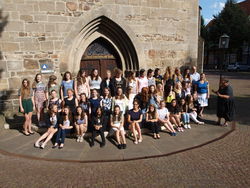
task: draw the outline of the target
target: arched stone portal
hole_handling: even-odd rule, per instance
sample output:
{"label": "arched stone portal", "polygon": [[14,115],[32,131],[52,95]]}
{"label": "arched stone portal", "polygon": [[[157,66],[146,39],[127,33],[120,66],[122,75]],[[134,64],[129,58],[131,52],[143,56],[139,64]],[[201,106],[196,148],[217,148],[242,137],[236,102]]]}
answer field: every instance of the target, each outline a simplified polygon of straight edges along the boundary
{"label": "arched stone portal", "polygon": [[[110,19],[105,16],[101,16],[94,19],[84,26],[82,28],[79,34],[75,38],[73,42],[68,56],[71,60],[67,60],[70,65],[70,67],[66,65],[66,67],[62,66],[61,70],[62,72],[66,69],[71,71],[75,74],[79,69],[82,61],[82,57],[88,47],[96,40],[101,38],[107,42],[108,42],[111,47],[116,51],[117,59],[119,59],[119,66],[123,71],[128,70],[138,70],[139,68],[138,56],[137,55],[136,50],[130,38],[124,30],[120,26]],[[64,56],[68,53],[64,54]]]}

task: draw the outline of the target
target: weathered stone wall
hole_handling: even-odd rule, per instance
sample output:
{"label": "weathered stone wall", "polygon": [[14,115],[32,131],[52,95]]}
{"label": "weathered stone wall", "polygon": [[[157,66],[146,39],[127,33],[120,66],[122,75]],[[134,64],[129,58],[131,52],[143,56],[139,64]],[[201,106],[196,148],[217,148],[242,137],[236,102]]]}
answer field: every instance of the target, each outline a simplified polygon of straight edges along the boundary
{"label": "weathered stone wall", "polygon": [[40,0],[3,0],[1,5],[2,9],[2,17],[7,16],[8,23],[4,28],[0,38],[0,47],[1,55],[0,66],[1,72],[0,89],[2,93],[12,92],[13,93],[5,98],[5,107],[17,109],[18,103],[16,94],[23,78],[34,79],[34,75],[41,70],[41,64],[47,63],[51,65],[55,71],[55,74],[60,77],[60,73],[68,69],[75,73],[80,62],[73,62],[74,50],[77,35],[81,32],[81,28],[91,20],[99,16],[103,15],[109,18],[122,27],[131,39],[134,44],[138,56],[140,68],[153,68],[158,67],[162,68],[168,65],[175,66],[189,65],[197,63],[198,45],[198,23],[199,11],[198,0],[50,0],[46,1]]}

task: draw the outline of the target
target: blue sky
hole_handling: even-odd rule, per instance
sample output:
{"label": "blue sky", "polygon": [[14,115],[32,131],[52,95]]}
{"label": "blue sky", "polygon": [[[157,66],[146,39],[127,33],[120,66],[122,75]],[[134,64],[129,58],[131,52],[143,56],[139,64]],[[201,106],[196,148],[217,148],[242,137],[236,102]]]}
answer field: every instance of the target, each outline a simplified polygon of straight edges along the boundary
{"label": "blue sky", "polygon": [[[200,1],[200,5],[202,8],[202,14],[204,18],[205,22],[206,25],[213,17],[213,15],[217,15],[224,7],[226,0],[198,0]],[[237,2],[241,2],[245,0],[236,0]]]}

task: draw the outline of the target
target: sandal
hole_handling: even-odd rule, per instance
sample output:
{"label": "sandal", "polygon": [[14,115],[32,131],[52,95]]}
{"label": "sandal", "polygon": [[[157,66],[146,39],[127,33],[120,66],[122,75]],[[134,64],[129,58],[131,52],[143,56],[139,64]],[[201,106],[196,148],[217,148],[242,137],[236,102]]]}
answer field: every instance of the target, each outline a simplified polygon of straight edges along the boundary
{"label": "sandal", "polygon": [[29,132],[30,135],[36,134],[33,132]]}
{"label": "sandal", "polygon": [[30,136],[30,133],[28,133],[24,131],[21,132],[26,136]]}

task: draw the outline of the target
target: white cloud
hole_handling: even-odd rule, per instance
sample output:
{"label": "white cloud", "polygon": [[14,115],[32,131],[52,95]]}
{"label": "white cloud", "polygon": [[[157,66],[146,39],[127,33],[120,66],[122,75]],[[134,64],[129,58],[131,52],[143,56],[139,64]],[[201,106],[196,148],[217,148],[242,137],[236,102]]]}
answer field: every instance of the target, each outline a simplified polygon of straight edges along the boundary
{"label": "white cloud", "polygon": [[223,2],[217,2],[219,1],[215,2],[210,6],[211,8],[219,10],[219,11],[223,9],[225,5],[225,3]]}

